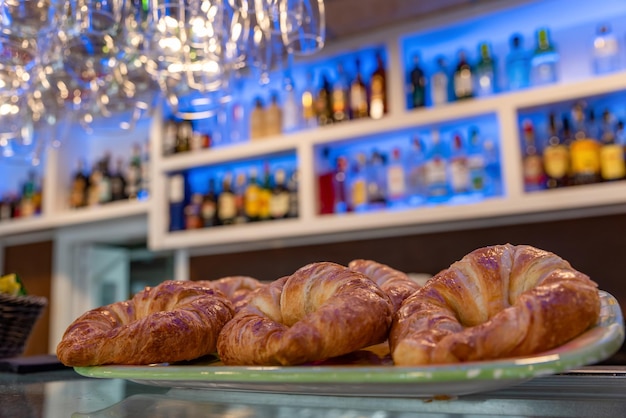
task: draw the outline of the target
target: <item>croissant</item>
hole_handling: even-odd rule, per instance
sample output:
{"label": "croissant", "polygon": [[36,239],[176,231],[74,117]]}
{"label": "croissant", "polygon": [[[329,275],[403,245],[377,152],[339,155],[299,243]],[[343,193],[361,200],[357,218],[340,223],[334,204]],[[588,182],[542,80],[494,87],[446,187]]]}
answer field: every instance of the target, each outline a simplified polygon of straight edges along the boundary
{"label": "croissant", "polygon": [[395,316],[390,333],[390,349],[395,365],[437,364],[494,359],[506,357],[526,356],[554,348],[577,336],[597,322],[600,310],[600,301],[597,286],[588,276],[572,268],[570,264],[556,255],[530,246],[505,244],[487,247],[475,250],[436,275],[423,287],[405,300]]}
{"label": "croissant", "polygon": [[224,324],[233,317],[233,309],[229,300],[218,291],[189,282],[173,281],[165,281],[157,286],[145,288],[129,300],[115,303],[88,311],[75,320],[66,330],[56,350],[59,361],[68,366],[89,366],[109,364],[117,364],[138,365],[189,360],[215,352],[218,335]]}
{"label": "croissant", "polygon": [[384,264],[371,260],[357,259],[350,262],[348,266],[352,270],[360,272],[364,274],[375,282],[390,298],[393,304],[394,312],[398,310],[403,300],[419,289],[421,286],[409,278],[405,273],[392,268]]}
{"label": "croissant", "polygon": [[371,280],[362,274],[335,263],[319,262],[304,266],[291,275],[283,277],[258,290],[249,301],[248,305],[239,311],[220,333],[217,348],[221,360],[227,365],[295,365],[342,355],[386,340],[392,316],[392,306],[389,297]]}
{"label": "croissant", "polygon": [[214,280],[203,280],[195,281],[194,283],[221,291],[231,302],[235,311],[236,312],[246,305],[255,290],[265,285],[256,279],[248,276],[229,276]]}

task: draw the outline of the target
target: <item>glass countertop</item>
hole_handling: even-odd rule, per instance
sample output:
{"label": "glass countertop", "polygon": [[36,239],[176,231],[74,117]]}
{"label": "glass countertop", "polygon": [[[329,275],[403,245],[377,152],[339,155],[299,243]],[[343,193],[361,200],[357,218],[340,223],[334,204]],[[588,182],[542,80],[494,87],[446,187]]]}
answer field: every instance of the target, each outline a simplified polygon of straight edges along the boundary
{"label": "glass countertop", "polygon": [[609,417],[622,416],[626,410],[626,366],[590,366],[559,375],[541,377],[504,389],[457,397],[426,398],[355,396],[328,396],[197,389],[182,389],[152,386],[121,379],[97,379],[80,376],[71,369],[21,374],[0,372],[0,417],[24,418],[79,418],[170,417],[183,418],[209,417],[246,418],[250,417],[321,418],[381,418],[501,416],[514,417],[540,416],[545,417]]}

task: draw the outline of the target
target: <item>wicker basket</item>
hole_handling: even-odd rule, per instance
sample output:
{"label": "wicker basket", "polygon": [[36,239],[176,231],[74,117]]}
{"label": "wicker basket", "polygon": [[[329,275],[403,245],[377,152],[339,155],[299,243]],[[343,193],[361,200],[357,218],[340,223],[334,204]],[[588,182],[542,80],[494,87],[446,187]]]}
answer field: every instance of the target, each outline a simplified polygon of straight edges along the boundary
{"label": "wicker basket", "polygon": [[33,296],[12,296],[0,293],[0,358],[7,358],[20,356],[24,351],[26,343],[38,318],[47,304],[47,300],[45,297]]}

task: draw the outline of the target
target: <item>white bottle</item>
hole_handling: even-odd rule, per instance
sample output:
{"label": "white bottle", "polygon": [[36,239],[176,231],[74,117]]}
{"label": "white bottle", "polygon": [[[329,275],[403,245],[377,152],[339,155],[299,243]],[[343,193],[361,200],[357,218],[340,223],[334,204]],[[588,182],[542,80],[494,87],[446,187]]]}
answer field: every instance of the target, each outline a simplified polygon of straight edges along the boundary
{"label": "white bottle", "polygon": [[611,30],[610,26],[607,24],[603,24],[598,26],[595,38],[593,44],[593,70],[595,74],[604,74],[616,71],[620,68],[619,57],[619,53],[620,49],[618,40]]}

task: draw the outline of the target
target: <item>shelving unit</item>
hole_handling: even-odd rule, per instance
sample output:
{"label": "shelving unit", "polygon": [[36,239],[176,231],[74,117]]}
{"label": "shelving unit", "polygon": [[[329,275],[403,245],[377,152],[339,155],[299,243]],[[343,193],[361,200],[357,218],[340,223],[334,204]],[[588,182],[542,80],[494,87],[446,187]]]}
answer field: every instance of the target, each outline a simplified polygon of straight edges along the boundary
{"label": "shelving unit", "polygon": [[[45,160],[44,213],[38,217],[0,223],[0,237],[116,220],[122,217],[147,216],[149,226],[147,236],[150,248],[156,251],[187,248],[200,252],[212,253],[312,241],[327,242],[362,236],[371,236],[456,227],[472,221],[489,226],[496,217],[504,222],[517,222],[526,216],[550,218],[554,212],[584,209],[598,213],[615,210],[626,203],[626,182],[592,185],[530,194],[523,191],[519,129],[519,112],[532,107],[626,90],[626,71],[599,77],[591,75],[590,66],[581,64],[585,48],[589,50],[595,25],[601,20],[609,22],[620,36],[626,29],[626,7],[615,0],[606,1],[601,9],[581,0],[574,6],[563,0],[550,2],[517,1],[506,4],[480,4],[473,9],[397,27],[332,45],[319,56],[306,58],[298,62],[301,77],[306,67],[330,69],[346,54],[359,55],[359,47],[370,51],[384,47],[388,69],[389,114],[379,120],[359,120],[220,147],[166,157],[162,155],[162,112],[156,111],[150,125],[146,123],[128,135],[112,139],[101,133],[92,138],[91,145],[78,144],[87,134],[77,134],[59,150],[50,150]],[[495,115],[500,149],[504,196],[486,199],[482,201],[419,207],[409,209],[321,216],[316,213],[315,150],[322,146],[354,141],[412,129],[429,129],[486,115]],[[197,167],[218,165],[271,155],[285,152],[295,152],[299,170],[299,218],[190,231],[167,232],[167,174]],[[532,44],[532,31],[543,24],[551,28],[553,39],[561,51],[561,81],[554,85],[514,92],[501,92],[493,96],[414,110],[406,109],[404,85],[410,55],[418,50],[429,63],[438,52],[452,58],[457,49],[466,48],[473,60],[476,43],[485,39],[492,42],[501,73],[508,38],[516,29],[524,32],[527,48]],[[77,155],[85,154],[93,157],[109,146],[124,153],[131,141],[149,136],[151,147],[151,196],[149,201],[112,203],[73,211],[67,208],[65,191],[58,189],[69,180]],[[506,18],[512,15],[525,17],[524,27],[512,27]],[[576,13],[554,13],[564,8],[576,9]]]}

